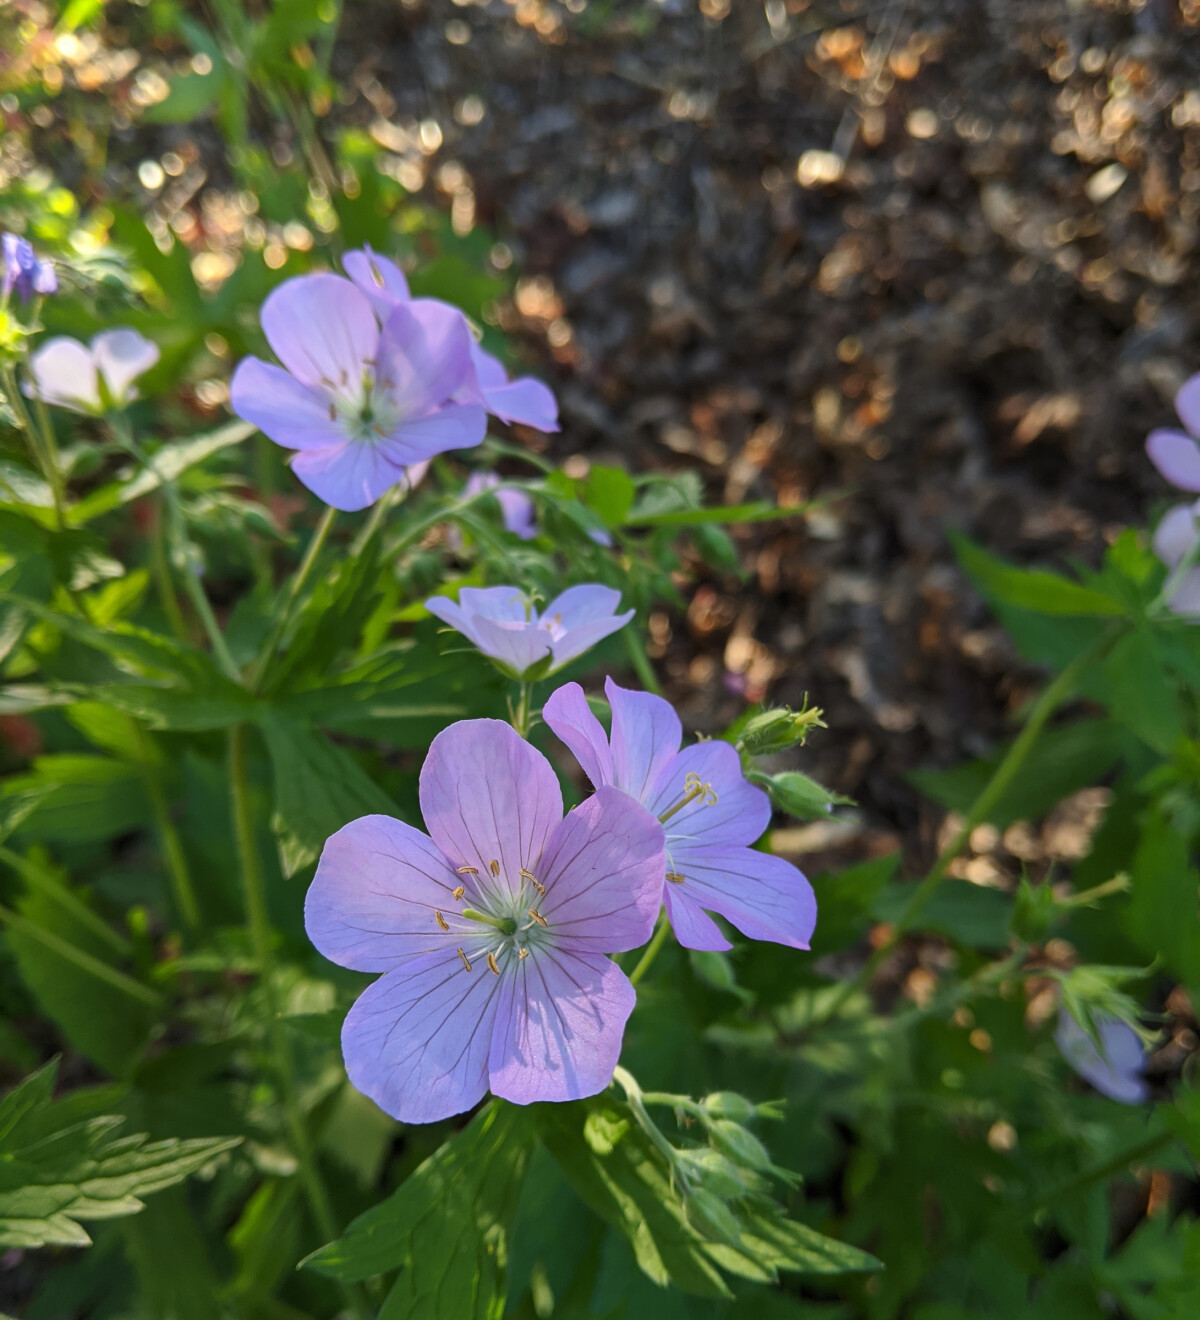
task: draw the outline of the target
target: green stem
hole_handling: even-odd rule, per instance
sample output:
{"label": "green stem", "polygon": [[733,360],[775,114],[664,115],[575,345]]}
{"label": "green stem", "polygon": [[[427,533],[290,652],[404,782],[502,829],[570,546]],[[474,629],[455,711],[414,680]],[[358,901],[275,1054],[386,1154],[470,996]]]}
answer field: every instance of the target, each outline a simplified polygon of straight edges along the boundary
{"label": "green stem", "polygon": [[629,1107],[639,1125],[651,1141],[665,1157],[673,1171],[677,1161],[677,1153],[651,1118],[645,1106],[642,1091],[635,1078],[624,1068],[619,1065],[614,1069],[613,1080],[624,1090]]}
{"label": "green stem", "polygon": [[533,684],[523,680],[520,684],[518,702],[512,720],[513,727],[523,738],[528,735],[531,721],[530,698]]}
{"label": "green stem", "polygon": [[662,689],[646,651],[641,636],[632,628],[627,626],[623,631],[624,642],[632,664],[636,673],[645,690],[656,695],[662,695]]}
{"label": "green stem", "polygon": [[293,608],[326,542],[338,512],[330,506],[325,510],[310,540],[303,557],[291,581],[275,624],[263,646],[253,671],[252,686],[258,692],[276,654],[289,622]]}
{"label": "green stem", "polygon": [[32,889],[39,890],[72,915],[120,956],[128,956],[132,950],[132,945],[80,899],[66,886],[37,864],[0,845],[0,860],[18,873]]}
{"label": "green stem", "polygon": [[[17,416],[20,427],[25,432],[31,453],[51,490],[56,522],[59,530],[64,530],[67,525],[64,506],[62,480],[53,428],[44,404],[35,394],[34,399],[39,424],[35,424],[21,392],[14,372],[10,369],[4,372],[5,391]],[[25,371],[31,383],[34,379],[27,349],[24,356]]]}
{"label": "green stem", "polygon": [[166,514],[165,498],[154,512],[154,523],[151,538],[151,567],[161,605],[172,631],[178,639],[185,642],[189,641],[188,628],[171,579],[164,532]]}
{"label": "green stem", "polygon": [[664,943],[670,930],[670,924],[664,909],[660,914],[657,927],[651,940],[629,977],[631,983],[636,986],[646,974]]}
{"label": "green stem", "polygon": [[163,1009],[163,997],[151,988],[137,981],[40,926],[22,915],[0,904],[0,919],[14,930],[35,940],[60,957],[131,998],[158,1010]]}
{"label": "green stem", "polygon": [[145,783],[161,840],[175,902],[190,936],[195,937],[201,929],[200,912],[188,865],[179,834],[170,816],[167,800],[155,771],[151,770],[145,777]]}
{"label": "green stem", "polygon": [[[47,478],[50,483],[59,530],[65,530],[67,526],[65,511],[65,495],[58,449],[52,422],[44,401],[35,390],[33,397],[35,414],[37,418],[47,463]],[[29,351],[26,343],[23,359],[25,370],[30,382],[34,380]]]}
{"label": "green stem", "polygon": [[[270,924],[251,807],[246,762],[247,726],[238,724],[229,730],[228,747],[232,814],[249,932],[259,972],[260,987],[266,1008],[267,1027],[279,1084],[280,1098],[289,1135],[313,1218],[326,1243],[335,1240],[340,1233],[315,1157],[298,1093],[289,1043],[287,1039],[276,988]],[[346,1287],[345,1294],[355,1314],[366,1318],[366,1309],[357,1290]]]}
{"label": "green stem", "polygon": [[1123,621],[1110,628],[1060,672],[1038,697],[1021,732],[970,809],[963,823],[924,879],[915,887],[887,937],[871,954],[854,978],[842,984],[830,1000],[823,1015],[812,1026],[819,1026],[835,1017],[853,996],[867,988],[879,967],[915,923],[945,878],[949,867],[966,845],[973,830],[988,817],[1023,767],[1050,717],[1072,692],[1086,669],[1105,654],[1129,625]]}

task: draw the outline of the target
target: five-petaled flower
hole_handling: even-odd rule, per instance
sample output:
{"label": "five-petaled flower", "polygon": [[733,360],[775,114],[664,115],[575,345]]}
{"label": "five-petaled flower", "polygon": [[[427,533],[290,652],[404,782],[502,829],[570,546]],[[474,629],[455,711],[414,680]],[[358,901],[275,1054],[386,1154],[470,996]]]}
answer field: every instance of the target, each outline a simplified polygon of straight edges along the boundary
{"label": "five-petaled flower", "polygon": [[1165,479],[1182,490],[1200,493],[1200,374],[1196,374],[1186,381],[1176,394],[1175,401],[1176,410],[1184,429],[1157,428],[1147,436],[1146,445],[1148,456]]}
{"label": "five-petaled flower", "polygon": [[[505,423],[519,423],[544,432],[559,431],[557,402],[551,390],[543,383],[529,376],[510,380],[502,362],[482,349],[469,332],[471,369],[455,397],[460,402],[478,404]],[[466,319],[460,310],[436,299],[412,300],[405,274],[395,263],[365,247],[360,251],[348,252],[342,262],[346,272],[371,301],[381,322],[385,322],[395,306],[409,302],[436,306],[454,313],[467,329]]]}
{"label": "five-petaled flower", "polygon": [[352,1084],[400,1121],[431,1122],[471,1108],[487,1091],[519,1103],[576,1099],[595,1094],[609,1084],[636,995],[626,975],[606,956],[644,944],[657,916],[663,864],[663,829],[652,815],[613,789],[602,790],[565,816],[558,780],[548,761],[502,721],[472,720],[453,725],[435,737],[420,774],[419,795],[427,834],[386,816],[368,816],[352,822],[328,840],[306,899],[305,920],[309,937],[326,958],[357,971],[384,973],[353,1005],[344,1023],[341,1044]]}
{"label": "five-petaled flower", "polygon": [[1142,1075],[1145,1067],[1145,1051],[1139,1034],[1126,1023],[1112,1015],[1096,1012],[1092,1017],[1099,1039],[1099,1046],[1070,1013],[1063,1009],[1060,1013],[1055,1035],[1056,1044],[1071,1067],[1097,1090],[1112,1099],[1127,1104],[1139,1104],[1148,1097],[1148,1087]]}
{"label": "five-petaled flower", "polygon": [[460,312],[425,300],[395,305],[381,327],[370,299],[351,281],[339,275],[320,273],[287,280],[266,299],[260,315],[264,332],[283,369],[251,356],[240,363],[231,381],[231,408],[281,446],[299,451],[291,465],[305,485],[333,508],[352,512],[368,506],[404,478],[407,469],[447,450],[472,447],[484,438],[487,416],[479,403],[454,401],[471,373],[471,336]]}
{"label": "five-petaled flower", "polygon": [[138,396],[134,381],[158,362],[160,349],[134,329],[121,328],[99,333],[86,345],[73,338],[61,336],[48,339],[33,355],[30,362],[32,379],[25,384],[25,392],[48,403],[86,414],[99,414],[123,407]]}
{"label": "five-petaled flower", "polygon": [[529,596],[515,586],[460,589],[458,604],[446,597],[436,596],[424,602],[429,611],[467,637],[475,646],[514,678],[542,677],[559,669],[605,637],[621,629],[634,615],[633,609],[616,615],[621,593],[596,583],[569,587],[539,611]]}
{"label": "five-petaled flower", "polygon": [[606,736],[578,684],[568,683],[553,693],[543,708],[543,720],[571,750],[596,789],[612,784],[649,809],[663,824],[667,835],[663,901],[678,940],[689,949],[722,950],[732,947],[708,912],[718,913],[749,937],[807,949],[816,921],[816,899],[807,878],[787,860],[750,848],[768,826],[771,813],[768,795],[745,780],[736,749],[722,741],[699,742],[680,751],[682,729],[677,714],[665,699],[619,687],[609,679],[605,687],[612,714],[611,736]]}
{"label": "five-petaled flower", "polygon": [[0,253],[3,263],[2,295],[6,301],[14,290],[23,301],[27,302],[36,295],[43,296],[55,293],[58,287],[57,278],[52,262],[38,257],[29,241],[16,235],[5,232],[0,240]]}

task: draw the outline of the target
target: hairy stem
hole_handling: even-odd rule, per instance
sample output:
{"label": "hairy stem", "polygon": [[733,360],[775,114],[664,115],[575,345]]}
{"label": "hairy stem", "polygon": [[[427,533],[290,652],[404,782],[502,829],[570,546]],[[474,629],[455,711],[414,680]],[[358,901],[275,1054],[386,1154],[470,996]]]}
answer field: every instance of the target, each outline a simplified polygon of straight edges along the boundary
{"label": "hairy stem", "polygon": [[665,909],[660,914],[657,926],[650,942],[629,977],[631,983],[636,986],[645,975],[656,958],[666,939],[670,929],[670,925]]}
{"label": "hairy stem", "polygon": [[202,927],[198,903],[180,836],[170,816],[168,804],[160,782],[152,769],[145,777],[145,783],[159,833],[176,904],[189,935],[195,937]]}

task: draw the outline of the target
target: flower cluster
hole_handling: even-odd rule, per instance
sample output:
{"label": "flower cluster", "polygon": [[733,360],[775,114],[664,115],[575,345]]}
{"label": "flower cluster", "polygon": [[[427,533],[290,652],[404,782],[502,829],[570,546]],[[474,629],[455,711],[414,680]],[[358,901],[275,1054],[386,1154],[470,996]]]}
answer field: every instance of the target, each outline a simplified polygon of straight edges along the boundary
{"label": "flower cluster", "polygon": [[805,877],[786,862],[750,848],[770,816],[765,795],[744,781],[736,752],[727,744],[701,743],[680,752],[681,725],[667,701],[608,684],[614,729],[608,738],[574,683],[558,690],[546,706],[545,720],[575,752],[596,793],[565,816],[558,780],[548,761],[506,724],[492,720],[462,721],[435,737],[421,772],[419,794],[427,834],[386,816],[363,817],[328,840],[305,904],[306,929],[323,955],[353,970],[382,973],[347,1014],[341,1041],[353,1084],[403,1122],[430,1122],[470,1108],[488,1091],[518,1103],[582,1098],[602,1090],[612,1077],[636,994],[628,977],[609,957],[647,942],[664,903],[681,944],[704,950],[731,947],[708,912],[717,912],[749,936],[805,948],[815,922],[815,901]]}

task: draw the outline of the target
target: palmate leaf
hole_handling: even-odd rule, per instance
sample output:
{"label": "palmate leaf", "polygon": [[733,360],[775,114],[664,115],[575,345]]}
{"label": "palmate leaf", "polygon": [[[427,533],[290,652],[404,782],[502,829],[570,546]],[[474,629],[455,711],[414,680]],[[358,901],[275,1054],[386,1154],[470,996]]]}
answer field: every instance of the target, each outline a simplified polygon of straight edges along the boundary
{"label": "palmate leaf", "polygon": [[[78,1220],[111,1218],[135,1213],[144,1208],[142,1197],[180,1182],[241,1140],[235,1137],[150,1142],[145,1134],[123,1137],[117,1134],[125,1120],[120,1115],[88,1114],[89,1096],[51,1101],[57,1063],[51,1062],[14,1089],[0,1104],[0,1248],[31,1248],[47,1245],[89,1245],[90,1239]],[[107,1104],[113,1096],[106,1092],[100,1098]]]}
{"label": "palmate leaf", "polygon": [[379,1320],[497,1320],[504,1310],[509,1235],[533,1138],[529,1111],[495,1100],[479,1113],[471,1125],[428,1158],[391,1197],[353,1221],[342,1238],[308,1257],[304,1263],[323,1274],[346,1281],[362,1280],[397,1269],[402,1270],[380,1313]]}

